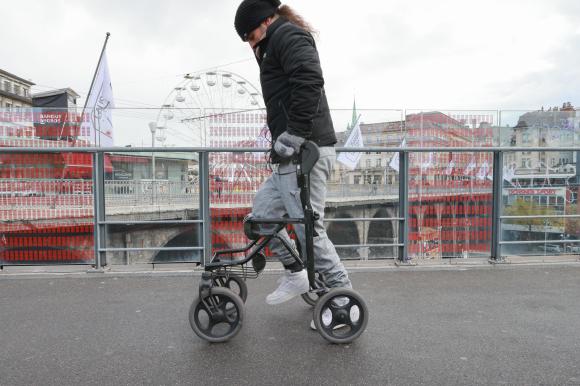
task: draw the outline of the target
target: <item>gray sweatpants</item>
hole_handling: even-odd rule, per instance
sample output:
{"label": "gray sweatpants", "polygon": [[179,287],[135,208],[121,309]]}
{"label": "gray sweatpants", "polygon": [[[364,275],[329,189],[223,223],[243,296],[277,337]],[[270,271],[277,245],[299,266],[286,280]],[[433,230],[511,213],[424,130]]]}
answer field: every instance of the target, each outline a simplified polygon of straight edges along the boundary
{"label": "gray sweatpants", "polygon": [[[328,237],[323,222],[327,188],[326,184],[334,165],[336,158],[335,148],[331,147],[320,147],[320,157],[310,174],[311,190],[311,204],[313,208],[320,216],[319,220],[315,221],[315,229],[318,235],[314,240],[315,270],[322,274],[327,287],[352,287],[346,271],[340,260],[333,244]],[[252,212],[255,218],[279,218],[285,215],[294,218],[302,218],[303,214],[300,197],[300,191],[297,183],[296,166],[289,162],[285,162],[280,164],[275,172],[261,186],[254,199]],[[273,239],[269,244],[270,248],[283,264],[288,265],[295,260],[279,240]],[[294,228],[298,237],[303,252],[302,256],[306,257],[304,225],[295,224]],[[296,246],[289,237],[285,229],[278,234],[291,245]]]}

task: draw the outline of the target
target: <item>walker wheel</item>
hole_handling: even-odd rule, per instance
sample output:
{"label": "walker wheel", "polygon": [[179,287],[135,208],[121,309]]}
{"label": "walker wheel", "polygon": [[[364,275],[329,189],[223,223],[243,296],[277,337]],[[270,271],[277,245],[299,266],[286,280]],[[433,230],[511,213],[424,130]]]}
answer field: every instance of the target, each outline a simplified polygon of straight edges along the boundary
{"label": "walker wheel", "polygon": [[210,295],[201,300],[199,294],[194,300],[189,311],[189,318],[190,324],[193,330],[200,338],[213,343],[224,342],[235,336],[240,330],[243,324],[244,312],[244,305],[242,299],[230,289],[222,287],[214,287],[210,289]]}
{"label": "walker wheel", "polygon": [[365,331],[368,321],[368,309],[362,297],[354,290],[347,288],[333,288],[319,299],[316,304],[313,313],[313,318],[317,331],[327,340],[332,343],[340,344],[349,343],[358,338]]}
{"label": "walker wheel", "polygon": [[229,289],[240,297],[244,303],[246,302],[248,291],[246,283],[241,277],[235,274],[230,274],[226,276],[217,276],[212,279],[214,285],[217,286],[227,288]]}

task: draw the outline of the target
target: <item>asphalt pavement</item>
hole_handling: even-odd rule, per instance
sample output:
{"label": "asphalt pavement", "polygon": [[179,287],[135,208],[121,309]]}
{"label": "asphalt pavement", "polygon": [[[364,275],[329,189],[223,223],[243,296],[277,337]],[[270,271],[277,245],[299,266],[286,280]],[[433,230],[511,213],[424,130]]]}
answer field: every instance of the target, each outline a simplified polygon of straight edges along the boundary
{"label": "asphalt pavement", "polygon": [[248,282],[249,293],[243,330],[228,343],[211,344],[199,339],[190,329],[187,313],[199,281],[199,275],[183,273],[140,274],[0,275],[0,385],[7,385],[344,385],[471,385],[476,384],[541,385],[580,385],[580,264],[565,265],[465,267],[449,269],[393,269],[350,272],[355,286],[371,309],[367,331],[356,341],[347,345],[332,345],[309,328],[313,310],[299,298],[277,306],[267,306],[263,299],[276,285],[277,274],[267,274]]}

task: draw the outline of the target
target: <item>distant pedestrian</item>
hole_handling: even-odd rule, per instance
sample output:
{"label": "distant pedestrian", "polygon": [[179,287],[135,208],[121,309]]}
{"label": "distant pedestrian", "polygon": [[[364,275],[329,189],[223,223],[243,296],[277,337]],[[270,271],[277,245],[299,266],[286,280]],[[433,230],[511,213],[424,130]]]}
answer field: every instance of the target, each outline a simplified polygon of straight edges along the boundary
{"label": "distant pedestrian", "polygon": [[221,199],[222,185],[222,181],[220,177],[218,176],[216,176],[215,179],[215,188],[219,199],[220,197]]}

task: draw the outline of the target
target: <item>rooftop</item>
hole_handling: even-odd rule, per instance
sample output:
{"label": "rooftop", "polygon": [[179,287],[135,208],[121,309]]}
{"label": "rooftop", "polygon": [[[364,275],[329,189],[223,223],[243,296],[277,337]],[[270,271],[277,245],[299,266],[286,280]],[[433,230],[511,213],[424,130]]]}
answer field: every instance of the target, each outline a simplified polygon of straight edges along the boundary
{"label": "rooftop", "polygon": [[36,84],[28,80],[22,78],[18,76],[4,70],[0,69],[0,75],[2,75],[13,79],[31,86]]}
{"label": "rooftop", "polygon": [[51,90],[49,91],[37,93],[33,94],[32,97],[35,98],[46,97],[58,95],[65,93],[66,93],[76,98],[80,97],[80,95],[70,88],[63,88],[61,89]]}

